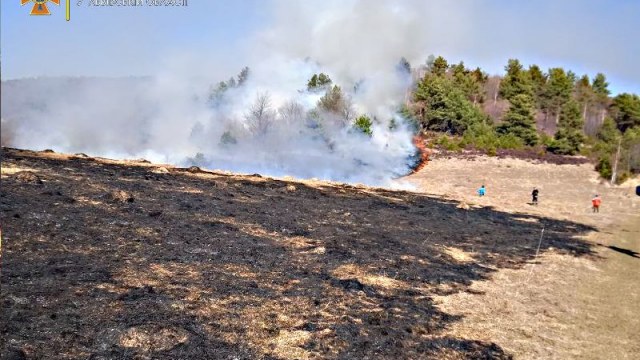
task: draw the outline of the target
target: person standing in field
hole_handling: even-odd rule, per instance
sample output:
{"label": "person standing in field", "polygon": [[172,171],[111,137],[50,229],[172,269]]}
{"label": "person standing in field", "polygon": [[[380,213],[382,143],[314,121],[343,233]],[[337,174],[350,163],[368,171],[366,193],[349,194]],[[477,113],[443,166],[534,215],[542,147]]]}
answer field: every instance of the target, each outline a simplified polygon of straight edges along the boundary
{"label": "person standing in field", "polygon": [[539,190],[536,188],[534,188],[531,195],[532,195],[532,203],[533,205],[537,205],[538,204],[538,200]]}
{"label": "person standing in field", "polygon": [[592,200],[592,208],[594,213],[599,213],[599,208],[601,203],[601,199],[599,195],[597,193]]}
{"label": "person standing in field", "polygon": [[486,190],[485,185],[482,185],[477,191],[478,195],[481,197],[485,195],[486,194]]}

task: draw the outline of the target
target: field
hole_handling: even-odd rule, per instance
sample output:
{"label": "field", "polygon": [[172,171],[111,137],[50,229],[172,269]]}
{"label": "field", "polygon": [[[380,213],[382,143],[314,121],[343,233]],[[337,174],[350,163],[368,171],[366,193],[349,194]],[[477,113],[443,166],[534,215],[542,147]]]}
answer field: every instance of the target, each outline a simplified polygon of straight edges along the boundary
{"label": "field", "polygon": [[[546,234],[532,234],[548,251],[542,253],[537,262],[526,265],[522,270],[501,270],[488,281],[474,282],[471,292],[461,292],[452,296],[435,298],[439,308],[463,318],[447,330],[448,332],[480,339],[490,339],[518,358],[535,359],[635,359],[640,353],[640,312],[638,305],[640,301],[640,199],[633,194],[637,180],[620,187],[610,187],[599,179],[591,164],[561,165],[477,156],[459,158],[437,157],[429,163],[429,170],[412,176],[410,180],[423,191],[473,204],[511,213],[522,213],[580,223],[597,229],[586,234],[574,234],[590,243],[595,256],[579,257],[556,253],[546,241]],[[603,197],[603,206],[600,213],[593,215],[589,200],[596,193]],[[539,206],[532,206],[530,196],[533,187],[540,189]],[[485,183],[489,195],[479,199],[474,190]]]}
{"label": "field", "polygon": [[[407,178],[417,191],[398,191],[315,181],[297,181],[155,165],[140,161],[117,161],[74,155],[3,149],[0,209],[2,228],[2,358],[13,359],[417,359],[602,358],[632,358],[638,351],[638,284],[639,252],[638,199],[631,197],[631,188],[608,188],[598,183],[588,165],[533,164],[518,160],[435,158],[424,170]],[[588,212],[589,198],[595,190],[603,195],[603,210],[597,216]],[[541,188],[540,206],[527,205],[531,185]],[[486,183],[490,194],[481,200],[473,195],[479,183]]]}

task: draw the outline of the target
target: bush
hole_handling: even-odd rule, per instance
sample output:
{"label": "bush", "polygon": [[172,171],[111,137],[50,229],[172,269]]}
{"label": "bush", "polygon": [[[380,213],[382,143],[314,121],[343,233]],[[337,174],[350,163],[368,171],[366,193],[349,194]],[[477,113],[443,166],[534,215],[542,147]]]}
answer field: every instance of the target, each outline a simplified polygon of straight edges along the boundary
{"label": "bush", "polygon": [[459,140],[455,138],[450,138],[449,136],[443,135],[435,139],[434,144],[439,147],[449,151],[460,151],[462,150],[464,146],[463,144],[463,140]]}
{"label": "bush", "polygon": [[524,141],[520,138],[512,134],[508,134],[504,135],[498,136],[498,148],[505,149],[520,149],[524,147],[525,146]]}
{"label": "bush", "polygon": [[577,153],[578,149],[575,148],[575,143],[574,143],[565,137],[560,138],[552,140],[550,144],[547,146],[547,150],[555,154],[562,155],[574,155]]}
{"label": "bush", "polygon": [[618,174],[617,175],[616,180],[616,184],[621,184],[625,182],[627,180],[631,178],[632,178],[633,174],[629,171],[624,171]]}
{"label": "bush", "polygon": [[524,141],[515,135],[510,133],[501,135],[496,133],[495,129],[491,126],[485,123],[479,123],[471,125],[463,137],[463,144],[472,146],[479,150],[483,150],[490,154],[496,154],[497,149],[519,149],[524,147]]}
{"label": "bush", "polygon": [[540,142],[545,148],[549,146],[553,143],[554,138],[550,136],[545,133],[542,133],[540,136]]}
{"label": "bush", "polygon": [[610,159],[607,157],[600,157],[597,162],[596,169],[599,173],[601,177],[606,179],[610,179],[612,175],[612,165]]}
{"label": "bush", "polygon": [[370,138],[372,135],[372,127],[373,123],[369,117],[365,115],[361,115],[355,120],[354,125],[353,125],[355,129],[369,136]]}

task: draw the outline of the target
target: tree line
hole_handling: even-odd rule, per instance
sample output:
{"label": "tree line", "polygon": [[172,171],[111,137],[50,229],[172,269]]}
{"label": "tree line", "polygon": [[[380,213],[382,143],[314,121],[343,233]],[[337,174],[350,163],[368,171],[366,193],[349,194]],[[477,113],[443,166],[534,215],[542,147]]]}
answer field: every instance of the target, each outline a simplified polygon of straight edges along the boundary
{"label": "tree line", "polygon": [[540,151],[564,155],[584,155],[593,159],[603,177],[621,181],[632,174],[640,172],[640,97],[635,94],[622,93],[612,97],[606,77],[600,72],[591,79],[588,75],[577,76],[574,72],[558,67],[543,71],[537,64],[526,67],[517,59],[510,59],[505,67],[504,75],[491,77],[479,68],[469,69],[463,63],[451,64],[441,56],[436,57],[430,56],[424,65],[412,70],[417,82],[403,112],[417,122],[422,130],[456,136],[439,136],[435,143],[453,149],[471,146],[494,154],[497,149],[530,148]]}

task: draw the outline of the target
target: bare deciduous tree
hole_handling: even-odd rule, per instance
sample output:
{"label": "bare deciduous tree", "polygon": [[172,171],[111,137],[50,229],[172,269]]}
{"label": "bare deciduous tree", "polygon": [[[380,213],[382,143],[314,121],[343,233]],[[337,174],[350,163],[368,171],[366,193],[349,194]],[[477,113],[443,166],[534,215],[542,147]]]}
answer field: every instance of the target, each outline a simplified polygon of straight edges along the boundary
{"label": "bare deciduous tree", "polygon": [[271,104],[270,95],[267,93],[259,93],[256,97],[254,104],[250,107],[249,111],[245,116],[249,128],[254,135],[264,135],[269,129],[273,122],[275,117],[275,113],[271,108]]}
{"label": "bare deciduous tree", "polygon": [[301,123],[304,118],[305,111],[302,105],[294,101],[289,101],[282,106],[279,110],[280,117],[285,125],[297,123]]}

